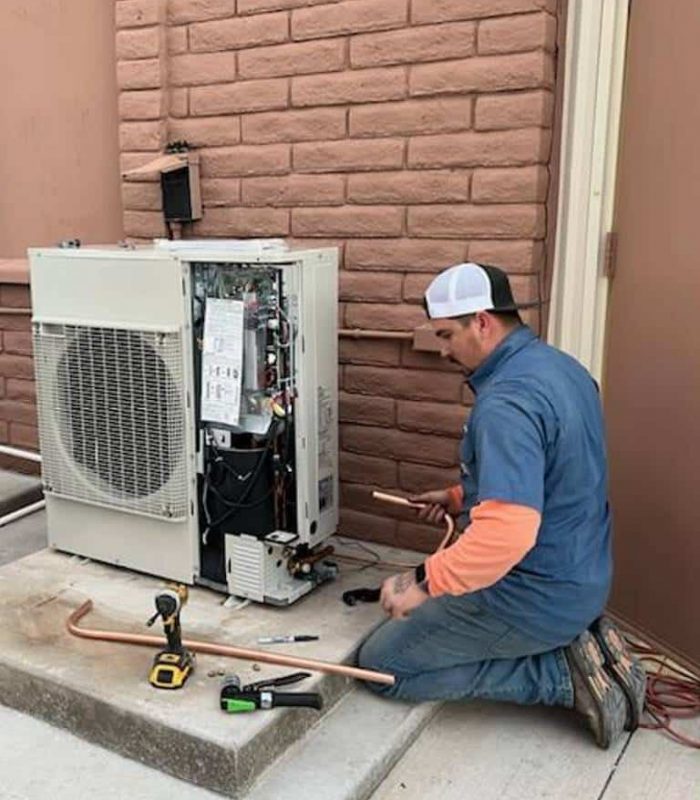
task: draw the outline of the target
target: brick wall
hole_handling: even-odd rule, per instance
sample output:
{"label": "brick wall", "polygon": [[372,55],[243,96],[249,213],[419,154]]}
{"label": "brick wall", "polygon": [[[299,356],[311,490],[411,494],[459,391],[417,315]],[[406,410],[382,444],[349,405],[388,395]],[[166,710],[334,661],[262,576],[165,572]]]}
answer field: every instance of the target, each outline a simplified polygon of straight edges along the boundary
{"label": "brick wall", "polygon": [[[195,236],[283,236],[298,244],[333,244],[341,247],[341,326],[408,331],[424,321],[419,302],[425,285],[440,268],[468,258],[506,267],[520,300],[538,299],[543,271],[555,66],[557,0],[116,0],[120,133],[123,169],[141,165],[169,140],[186,139],[201,152],[204,217],[186,233]],[[436,534],[414,523],[413,516],[378,507],[370,498],[371,487],[416,491],[441,485],[454,478],[459,430],[471,398],[458,372],[432,355],[417,352],[400,342],[343,340],[340,344],[342,528],[345,533],[376,540],[433,548]],[[123,184],[126,235],[145,238],[164,234],[158,185],[150,180]],[[540,314],[531,314],[527,319],[537,329]]]}
{"label": "brick wall", "polygon": [[[30,305],[27,263],[22,260],[0,260],[0,443],[7,444],[23,449],[38,450],[38,436],[36,410],[36,401],[32,355],[31,316],[28,312]],[[25,472],[38,473],[38,466],[30,462],[0,455],[0,467]]]}

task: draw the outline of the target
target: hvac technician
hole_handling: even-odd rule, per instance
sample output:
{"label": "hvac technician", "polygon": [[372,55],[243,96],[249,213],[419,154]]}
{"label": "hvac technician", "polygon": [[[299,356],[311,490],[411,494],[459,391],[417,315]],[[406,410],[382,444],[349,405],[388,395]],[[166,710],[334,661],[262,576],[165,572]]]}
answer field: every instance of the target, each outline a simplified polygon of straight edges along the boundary
{"label": "hvac technician", "polygon": [[477,698],[572,707],[585,716],[599,746],[607,749],[623,730],[637,728],[644,695],[644,673],[609,620],[600,618],[610,590],[612,570],[604,429],[597,385],[576,360],[537,339],[531,329],[522,324],[506,273],[496,268],[469,263],[450,267],[435,278],[425,294],[425,304],[433,329],[442,342],[442,355],[463,367],[476,400],[461,442],[461,485],[411,498],[428,505],[421,516],[437,523],[446,511],[459,517],[459,529],[465,531],[453,545],[431,556],[413,572],[392,576],[383,583],[380,602],[391,618],[369,637],[359,652],[360,666],[395,673],[398,682],[392,687],[371,685],[378,692],[400,699],[418,701]]}

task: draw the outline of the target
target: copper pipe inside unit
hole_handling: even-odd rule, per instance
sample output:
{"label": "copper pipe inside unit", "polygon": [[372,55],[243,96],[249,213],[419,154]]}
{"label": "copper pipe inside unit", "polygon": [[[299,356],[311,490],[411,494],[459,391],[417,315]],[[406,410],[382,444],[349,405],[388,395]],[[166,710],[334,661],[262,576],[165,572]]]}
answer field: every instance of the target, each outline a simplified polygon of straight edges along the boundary
{"label": "copper pipe inside unit", "polygon": [[338,334],[340,338],[371,339],[384,339],[395,340],[412,341],[414,337],[413,332],[391,331],[360,329],[339,329]]}
{"label": "copper pipe inside unit", "polygon": [[[183,639],[183,646],[195,652],[261,662],[343,676],[386,685],[394,685],[395,679],[394,675],[338,664],[292,656],[287,656],[272,652],[242,648],[193,640]],[[163,648],[165,643],[162,637],[83,628],[78,627],[78,623],[94,606],[89,598],[67,618],[66,628],[70,634],[82,638],[128,644]]]}

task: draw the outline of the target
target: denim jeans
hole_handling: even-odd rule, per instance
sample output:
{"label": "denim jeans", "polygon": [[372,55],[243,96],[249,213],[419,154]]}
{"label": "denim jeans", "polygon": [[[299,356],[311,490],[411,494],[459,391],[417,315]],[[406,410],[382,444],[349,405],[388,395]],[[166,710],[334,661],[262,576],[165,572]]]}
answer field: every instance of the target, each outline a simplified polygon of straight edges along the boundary
{"label": "denim jeans", "polygon": [[499,619],[467,595],[447,596],[428,599],[406,619],[387,621],[372,633],[360,648],[357,661],[361,667],[395,674],[397,680],[394,686],[367,683],[370,688],[380,694],[398,699],[413,701],[454,700],[481,698],[525,704],[559,705],[569,707],[573,706],[573,686],[562,647],[569,642],[540,642]]}

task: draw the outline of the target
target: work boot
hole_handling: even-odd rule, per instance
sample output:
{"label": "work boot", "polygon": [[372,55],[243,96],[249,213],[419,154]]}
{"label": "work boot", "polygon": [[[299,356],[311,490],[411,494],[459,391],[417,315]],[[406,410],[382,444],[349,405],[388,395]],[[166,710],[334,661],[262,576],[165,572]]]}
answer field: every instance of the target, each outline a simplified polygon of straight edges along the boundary
{"label": "work boot", "polygon": [[604,669],[605,659],[592,634],[585,630],[565,651],[574,690],[574,709],[583,715],[594,735],[597,745],[607,750],[623,732],[626,714],[626,703],[623,691]]}
{"label": "work boot", "polygon": [[646,674],[643,666],[630,652],[620,631],[608,617],[601,617],[593,623],[590,629],[605,658],[605,667],[623,691],[627,702],[627,711],[625,729],[633,732],[639,726],[644,707],[646,684]]}

